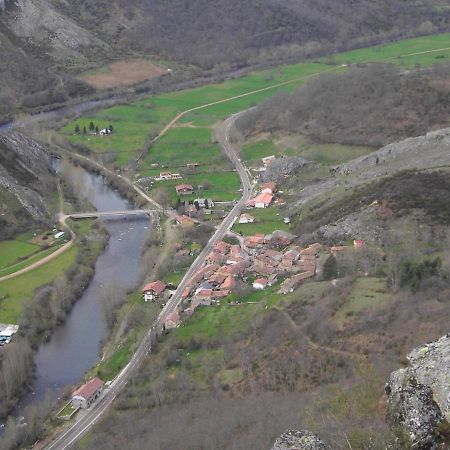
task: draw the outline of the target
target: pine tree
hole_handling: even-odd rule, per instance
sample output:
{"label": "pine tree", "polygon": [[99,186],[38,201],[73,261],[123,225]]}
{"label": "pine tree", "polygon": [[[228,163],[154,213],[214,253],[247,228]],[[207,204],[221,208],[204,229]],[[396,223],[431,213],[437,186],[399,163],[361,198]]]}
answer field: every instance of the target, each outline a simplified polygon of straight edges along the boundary
{"label": "pine tree", "polygon": [[76,124],[75,128],[75,132],[77,135],[80,131],[80,126],[77,124]]}
{"label": "pine tree", "polygon": [[89,125],[89,129],[90,131],[94,131],[95,129],[95,124],[91,121]]}
{"label": "pine tree", "polygon": [[95,132],[98,133],[99,131],[99,130],[98,126],[95,126]]}
{"label": "pine tree", "polygon": [[109,127],[109,131],[112,133],[114,129],[112,125],[110,123]]}
{"label": "pine tree", "polygon": [[323,278],[326,280],[330,280],[336,278],[338,274],[338,264],[336,259],[334,255],[330,255],[325,262],[323,268]]}
{"label": "pine tree", "polygon": [[83,133],[86,134],[87,134],[87,130],[85,125],[83,128]]}

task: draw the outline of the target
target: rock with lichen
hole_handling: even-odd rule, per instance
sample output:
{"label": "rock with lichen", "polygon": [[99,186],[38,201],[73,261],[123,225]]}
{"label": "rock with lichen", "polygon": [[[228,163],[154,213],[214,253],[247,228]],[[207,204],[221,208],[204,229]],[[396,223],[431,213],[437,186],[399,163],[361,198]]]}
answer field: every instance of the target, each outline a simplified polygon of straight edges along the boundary
{"label": "rock with lichen", "polygon": [[276,441],[274,445],[271,450],[329,450],[329,447],[315,434],[309,431],[289,430],[279,437]]}

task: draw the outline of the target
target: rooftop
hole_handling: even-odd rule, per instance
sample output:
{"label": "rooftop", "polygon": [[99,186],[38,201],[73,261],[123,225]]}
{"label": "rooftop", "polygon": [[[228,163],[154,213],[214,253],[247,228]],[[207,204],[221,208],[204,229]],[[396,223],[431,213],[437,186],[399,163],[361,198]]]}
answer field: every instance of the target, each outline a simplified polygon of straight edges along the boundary
{"label": "rooftop", "polygon": [[96,377],[95,377],[87,383],[83,385],[75,391],[73,392],[72,397],[78,396],[87,399],[91,397],[97,390],[101,388],[104,384],[102,380]]}

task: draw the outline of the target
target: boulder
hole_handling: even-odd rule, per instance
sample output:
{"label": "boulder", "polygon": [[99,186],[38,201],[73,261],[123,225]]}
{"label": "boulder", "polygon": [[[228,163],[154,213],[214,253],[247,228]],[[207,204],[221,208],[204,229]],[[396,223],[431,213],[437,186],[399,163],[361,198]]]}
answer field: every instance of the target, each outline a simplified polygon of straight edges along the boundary
{"label": "boulder", "polygon": [[446,335],[438,341],[412,351],[407,357],[412,366],[392,373],[385,387],[388,398],[387,419],[389,424],[393,427],[401,427],[407,434],[411,442],[411,449],[418,450],[433,450],[441,448],[442,438],[439,429],[446,428],[449,411],[449,396],[450,383],[448,375],[450,371],[450,337]]}
{"label": "boulder", "polygon": [[302,431],[294,430],[289,430],[279,437],[276,441],[274,445],[271,450],[329,450],[329,447],[315,434],[311,432],[303,430]]}

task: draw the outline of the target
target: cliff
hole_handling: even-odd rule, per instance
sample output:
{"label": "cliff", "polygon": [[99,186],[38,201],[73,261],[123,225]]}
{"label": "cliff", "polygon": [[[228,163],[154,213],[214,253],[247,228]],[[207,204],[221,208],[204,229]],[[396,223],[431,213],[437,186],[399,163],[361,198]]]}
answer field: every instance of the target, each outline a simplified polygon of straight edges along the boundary
{"label": "cliff", "polygon": [[400,427],[408,435],[412,449],[429,450],[449,448],[448,434],[449,430],[448,422],[450,415],[450,333],[438,340],[412,351],[407,357],[410,363],[410,367],[392,373],[386,385],[385,389],[388,399],[387,420],[392,427]]}
{"label": "cliff", "polygon": [[18,232],[36,226],[49,223],[52,218],[51,212],[48,206],[54,200],[53,196],[56,191],[56,179],[50,165],[50,157],[46,149],[41,144],[18,132],[12,131],[0,135],[0,228],[3,232],[1,238],[5,239]]}

